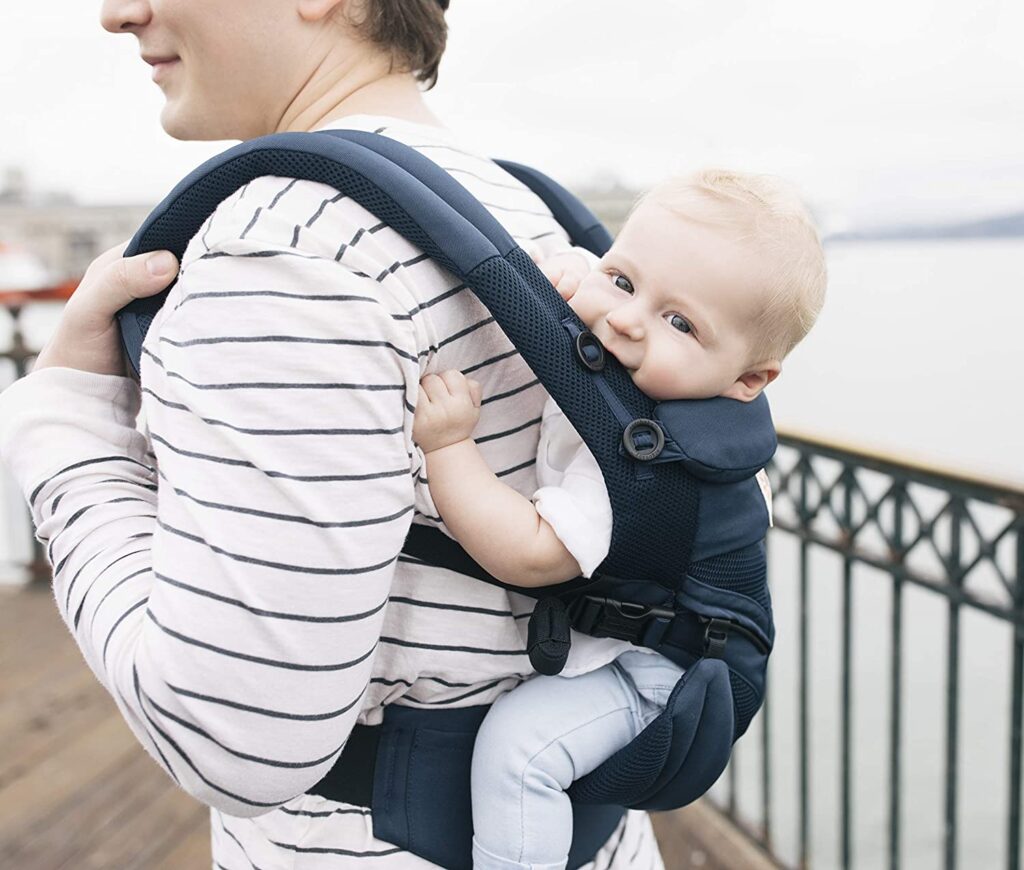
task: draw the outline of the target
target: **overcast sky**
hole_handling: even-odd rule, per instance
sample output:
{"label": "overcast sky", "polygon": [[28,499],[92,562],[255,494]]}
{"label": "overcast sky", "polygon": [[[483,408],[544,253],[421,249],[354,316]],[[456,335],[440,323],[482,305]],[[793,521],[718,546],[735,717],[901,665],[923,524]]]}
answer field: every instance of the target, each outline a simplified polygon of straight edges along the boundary
{"label": "overcast sky", "polygon": [[[982,215],[1022,208],[1024,195],[1024,4],[1019,0],[770,0],[451,0],[449,49],[430,103],[448,123],[490,153],[533,163],[573,185],[592,177],[644,185],[669,172],[711,163],[774,172],[795,180],[833,223],[848,217],[875,222]],[[158,125],[163,96],[140,57],[135,37],[110,35],[98,26],[99,0],[48,0],[44,3],[5,2],[0,13],[0,166],[20,165],[35,188],[70,191],[83,202],[156,202],[194,166],[233,143],[178,143]]]}

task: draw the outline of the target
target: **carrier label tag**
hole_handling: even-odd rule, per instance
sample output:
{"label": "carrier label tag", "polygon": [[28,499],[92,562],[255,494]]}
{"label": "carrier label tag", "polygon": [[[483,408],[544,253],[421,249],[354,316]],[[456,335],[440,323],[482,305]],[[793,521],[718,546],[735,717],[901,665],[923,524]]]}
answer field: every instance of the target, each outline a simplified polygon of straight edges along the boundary
{"label": "carrier label tag", "polygon": [[765,502],[769,517],[769,527],[773,526],[772,499],[772,494],[768,476],[763,468],[756,474],[756,479]]}

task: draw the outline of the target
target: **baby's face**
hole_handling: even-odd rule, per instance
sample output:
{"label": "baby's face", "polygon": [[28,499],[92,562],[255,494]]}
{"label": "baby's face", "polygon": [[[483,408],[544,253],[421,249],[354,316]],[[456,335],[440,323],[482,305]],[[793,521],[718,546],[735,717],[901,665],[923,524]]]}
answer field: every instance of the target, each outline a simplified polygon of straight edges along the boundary
{"label": "baby's face", "polygon": [[650,201],[632,215],[607,254],[582,281],[568,303],[587,326],[630,373],[637,386],[654,400],[707,398],[722,395],[745,399],[734,386],[756,361],[749,359],[756,320],[764,296],[763,276],[754,253],[727,228],[682,217]]}

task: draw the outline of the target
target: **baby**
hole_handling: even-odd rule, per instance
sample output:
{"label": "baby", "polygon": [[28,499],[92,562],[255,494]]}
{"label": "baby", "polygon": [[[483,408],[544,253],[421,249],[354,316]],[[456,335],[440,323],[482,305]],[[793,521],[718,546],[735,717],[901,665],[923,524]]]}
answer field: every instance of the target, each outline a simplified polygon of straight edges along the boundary
{"label": "baby", "polygon": [[[600,260],[575,247],[538,262],[541,269],[581,320],[628,371],[638,387],[654,400],[724,397],[748,403],[779,375],[783,359],[811,328],[822,306],[826,281],[823,250],[807,212],[785,186],[771,177],[712,170],[660,184],[637,204],[610,250]],[[574,632],[570,658],[560,676],[535,676],[498,700],[489,711],[475,743],[472,774],[475,868],[565,868],[571,837],[571,806],[563,790],[633,740],[662,710],[683,670],[654,651],[617,640],[588,638]],[[471,436],[480,414],[481,385],[454,370],[423,377],[414,422],[414,439],[425,454],[430,493],[448,529],[479,564],[502,582],[534,588],[592,574],[608,554],[612,525],[611,507],[596,460],[550,398],[543,413],[537,463],[539,488],[531,500],[499,481],[483,460]]]}

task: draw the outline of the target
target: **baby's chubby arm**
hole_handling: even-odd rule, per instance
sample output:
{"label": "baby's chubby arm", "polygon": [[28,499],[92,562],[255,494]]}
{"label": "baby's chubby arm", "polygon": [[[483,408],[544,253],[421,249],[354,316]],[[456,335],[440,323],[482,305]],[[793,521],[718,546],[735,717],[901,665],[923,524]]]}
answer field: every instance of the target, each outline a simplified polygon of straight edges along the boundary
{"label": "baby's chubby arm", "polygon": [[500,482],[485,462],[471,435],[480,415],[481,384],[453,369],[436,374],[429,374],[421,379],[412,437],[424,453],[430,492],[445,524],[468,553],[495,578],[509,584],[528,587],[547,586],[581,575],[581,568],[528,498]]}

